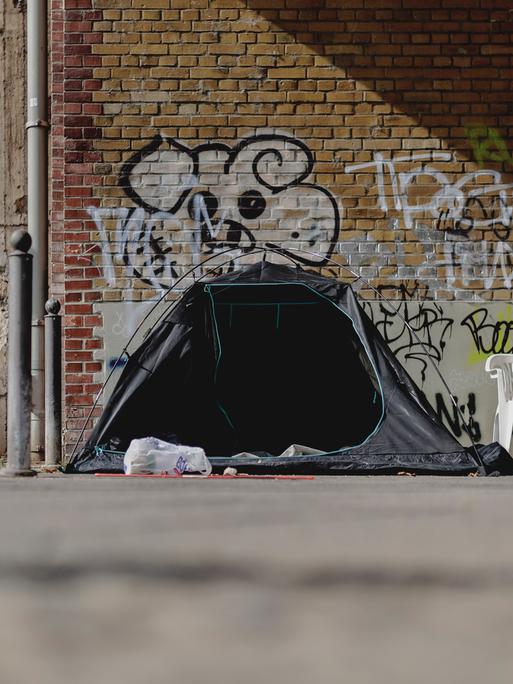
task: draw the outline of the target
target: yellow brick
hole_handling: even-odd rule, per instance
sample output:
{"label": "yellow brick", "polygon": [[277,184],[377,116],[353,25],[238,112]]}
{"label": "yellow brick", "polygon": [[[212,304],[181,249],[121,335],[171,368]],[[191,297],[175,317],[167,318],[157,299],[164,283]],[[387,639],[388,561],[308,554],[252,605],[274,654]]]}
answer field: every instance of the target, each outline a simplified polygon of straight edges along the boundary
{"label": "yellow brick", "polygon": [[268,77],[273,78],[298,79],[305,78],[306,74],[306,70],[303,68],[294,68],[276,68],[268,70]]}

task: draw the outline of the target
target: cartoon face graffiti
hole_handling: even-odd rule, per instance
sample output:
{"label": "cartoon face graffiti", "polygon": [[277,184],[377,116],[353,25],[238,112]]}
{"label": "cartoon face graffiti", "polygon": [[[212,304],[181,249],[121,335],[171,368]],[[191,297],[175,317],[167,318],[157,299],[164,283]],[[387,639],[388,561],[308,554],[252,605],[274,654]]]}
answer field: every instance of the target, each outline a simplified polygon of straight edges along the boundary
{"label": "cartoon face graffiti", "polygon": [[[126,194],[144,213],[152,226],[148,235],[147,227],[142,226],[141,238],[145,243],[145,251],[153,251],[161,270],[165,268],[166,254],[173,254],[174,260],[179,250],[192,254],[192,261],[198,263],[201,256],[232,248],[243,254],[251,252],[257,245],[273,247],[307,264],[316,265],[325,263],[332,253],[338,239],[340,227],[340,215],[336,201],[328,190],[307,180],[311,176],[314,165],[313,154],[305,144],[287,135],[268,133],[246,138],[233,147],[223,143],[206,143],[191,149],[175,140],[158,135],[124,164],[120,176],[120,183]],[[309,250],[298,254],[295,249]]]}

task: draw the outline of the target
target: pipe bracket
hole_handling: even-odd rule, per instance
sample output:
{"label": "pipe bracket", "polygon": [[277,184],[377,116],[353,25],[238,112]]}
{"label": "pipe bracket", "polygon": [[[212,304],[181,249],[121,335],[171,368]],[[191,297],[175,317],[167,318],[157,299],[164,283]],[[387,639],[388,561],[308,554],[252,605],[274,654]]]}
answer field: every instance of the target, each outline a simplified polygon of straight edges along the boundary
{"label": "pipe bracket", "polygon": [[27,130],[31,128],[49,128],[49,122],[45,120],[42,120],[39,119],[35,120],[27,121],[25,127]]}

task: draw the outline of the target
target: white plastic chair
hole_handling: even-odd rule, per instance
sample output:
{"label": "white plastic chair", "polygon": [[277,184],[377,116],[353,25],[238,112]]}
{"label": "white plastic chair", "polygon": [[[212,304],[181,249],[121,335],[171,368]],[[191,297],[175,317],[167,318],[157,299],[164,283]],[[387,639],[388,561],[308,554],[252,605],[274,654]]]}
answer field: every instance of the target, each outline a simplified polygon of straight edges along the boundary
{"label": "white plastic chair", "polygon": [[513,354],[495,354],[488,357],[486,361],[485,370],[489,373],[491,377],[497,380],[498,403],[494,421],[493,434],[493,441],[498,441],[509,453],[513,427]]}

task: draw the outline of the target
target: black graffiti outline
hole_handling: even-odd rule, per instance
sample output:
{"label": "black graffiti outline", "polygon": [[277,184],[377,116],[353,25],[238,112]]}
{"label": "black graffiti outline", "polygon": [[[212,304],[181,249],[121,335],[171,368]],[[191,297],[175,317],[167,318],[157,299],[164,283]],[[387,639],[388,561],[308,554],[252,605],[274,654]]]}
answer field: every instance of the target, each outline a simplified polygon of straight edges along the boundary
{"label": "black graffiti outline", "polygon": [[[396,356],[402,353],[407,361],[415,361],[420,363],[420,372],[422,384],[426,381],[426,374],[429,364],[429,358],[436,363],[441,363],[447,342],[445,337],[450,337],[455,320],[447,316],[441,306],[433,302],[419,302],[418,312],[410,314],[411,303],[404,302],[400,316],[393,306],[389,308],[381,301],[378,310],[384,316],[378,320],[376,316],[371,316],[374,323],[378,328],[385,342],[389,345]],[[432,327],[442,325],[438,342],[433,338]],[[392,333],[397,321],[400,321],[401,325],[397,333]],[[405,341],[398,346],[394,345],[404,337]],[[422,343],[416,339],[415,333],[422,339]]]}
{"label": "black graffiti outline", "polygon": [[[404,302],[410,300],[420,299],[427,300],[429,291],[429,284],[425,283],[421,285],[418,280],[414,280],[410,286],[407,280],[399,283],[379,284],[376,288],[380,295],[389,290],[397,292],[400,294],[400,301]],[[419,298],[417,295],[421,289],[423,290]]]}
{"label": "black graffiti outline", "polygon": [[[505,241],[509,239],[513,225],[513,213],[509,212],[509,207],[501,195],[494,195],[491,200],[491,205],[488,209],[478,196],[471,196],[466,198],[461,215],[453,221],[453,228],[447,225],[450,220],[450,209],[440,209],[436,224],[436,230],[448,232],[455,235],[460,235],[464,237],[468,237],[470,232],[475,229],[476,220],[493,221],[491,228],[494,235],[501,241]],[[482,218],[477,219],[468,213],[471,204],[477,204],[483,215]],[[511,214],[507,226],[502,219],[494,218],[497,213],[497,208],[499,208],[501,218],[506,211]],[[462,227],[464,222],[467,227]]]}
{"label": "black graffiti outline", "polygon": [[[484,306],[470,313],[461,321],[461,325],[468,328],[472,337],[475,347],[477,351],[484,354],[505,353],[513,353],[513,321],[496,321],[488,323],[489,312]],[[491,344],[485,344],[482,335],[485,333],[491,335]]]}
{"label": "black graffiti outline", "polygon": [[[172,252],[172,247],[163,248],[160,244],[162,240],[162,236],[155,237],[154,232],[156,227],[154,224],[149,231],[149,242],[153,251],[151,255],[144,255],[144,246],[138,246],[135,251],[136,256],[142,255],[150,261],[145,261],[142,267],[152,268],[156,280],[163,273],[166,267],[165,261],[166,255]],[[149,285],[154,285],[152,279],[145,277],[138,267],[133,264],[130,255],[129,246],[129,242],[125,242],[122,257],[124,264],[131,268],[134,277],[138,278],[142,282]],[[170,275],[174,278],[178,277],[178,273],[175,268],[177,264],[175,260],[169,262],[170,271]],[[143,227],[139,232],[136,241],[139,242],[143,240],[147,237],[147,230]],[[137,209],[134,208],[130,210],[125,219],[125,224],[129,222]],[[171,285],[165,283],[159,282],[159,286],[163,289],[170,289]],[[154,264],[160,260],[161,265],[154,269]]]}
{"label": "black graffiti outline", "polygon": [[[504,241],[508,240],[510,236],[513,225],[513,213],[509,212],[509,207],[507,205],[503,198],[501,197],[494,196],[492,206],[492,212],[495,208],[495,204],[498,202],[501,210],[505,210],[508,211],[510,214],[508,225],[505,225],[502,220],[497,223],[494,222],[493,228],[493,232],[498,239]],[[497,226],[501,226],[505,232],[504,236],[501,235]],[[504,213],[501,211],[501,217]]]}
{"label": "black graffiti outline", "polygon": [[[192,150],[171,138],[164,138],[161,134],[156,134],[149,144],[140,149],[123,164],[119,176],[119,184],[125,193],[136,205],[145,209],[150,215],[159,212],[158,208],[154,207],[143,200],[132,186],[130,181],[130,177],[134,168],[146,158],[161,147],[164,141],[181,152],[191,157],[193,164],[193,176],[199,167],[199,159],[195,158]],[[174,205],[169,209],[165,211],[172,214],[180,208],[192,189],[186,187]]]}
{"label": "black graffiti outline", "polygon": [[[229,173],[239,154],[250,145],[263,142],[281,142],[294,145],[305,154],[305,170],[287,183],[273,185],[267,182],[259,173],[259,163],[264,157],[272,155],[279,165],[283,164],[283,156],[278,148],[268,147],[258,151],[252,161],[252,173],[258,183],[270,191],[273,196],[293,187],[309,188],[321,193],[329,200],[333,213],[333,229],[328,241],[328,248],[324,257],[320,261],[293,253],[296,260],[306,265],[322,266],[327,264],[334,251],[340,235],[341,219],[338,203],[330,191],[318,184],[304,182],[313,171],[315,160],[314,154],[303,141],[283,134],[259,134],[248,137],[240,141],[233,147],[227,144],[218,142],[203,143],[193,148],[188,147],[171,138],[156,134],[150,142],[135,153],[122,166],[119,177],[119,184],[128,198],[151,215],[158,213],[176,214],[193,190],[193,186],[184,188],[177,200],[170,208],[164,209],[152,205],[143,199],[132,185],[131,176],[135,167],[164,144],[187,155],[191,161],[192,167],[191,175],[197,177],[200,171],[200,154],[207,151],[219,151],[229,155],[224,164],[224,174]],[[241,223],[236,228],[250,240],[250,246],[241,248],[245,254],[256,246],[257,241],[249,228]],[[266,246],[278,250],[286,256],[291,256],[291,252],[279,244],[268,242]],[[208,242],[216,242],[218,248],[224,245],[233,245],[231,239],[220,242],[210,234]],[[235,227],[230,225],[231,232],[235,235]]]}
{"label": "black graffiti outline", "polygon": [[[449,410],[442,392],[435,393],[435,410],[439,420],[448,427],[455,437],[460,438],[464,432],[469,435],[474,442],[479,442],[482,436],[480,424],[474,417],[476,413],[476,396],[474,392],[469,392],[467,402],[463,404],[458,404],[458,397],[454,395],[454,400],[459,407],[459,412],[457,407],[451,399]],[[468,421],[462,425],[462,414],[468,412]]]}
{"label": "black graffiti outline", "polygon": [[[312,173],[315,161],[314,155],[305,143],[301,140],[280,134],[263,134],[249,137],[239,142],[230,154],[228,159],[225,163],[224,170],[225,174],[229,173],[232,166],[240,152],[251,144],[270,141],[290,142],[300,148],[305,154],[307,161],[307,166],[304,172],[300,176],[289,183],[278,186],[273,186],[264,181],[258,172],[258,165],[261,159],[269,154],[273,155],[277,158],[280,165],[283,163],[283,157],[280,150],[271,148],[264,149],[258,152],[252,164],[252,170],[258,182],[275,194],[284,190],[290,187],[301,185],[303,181]],[[307,183],[304,187],[308,187]]]}

